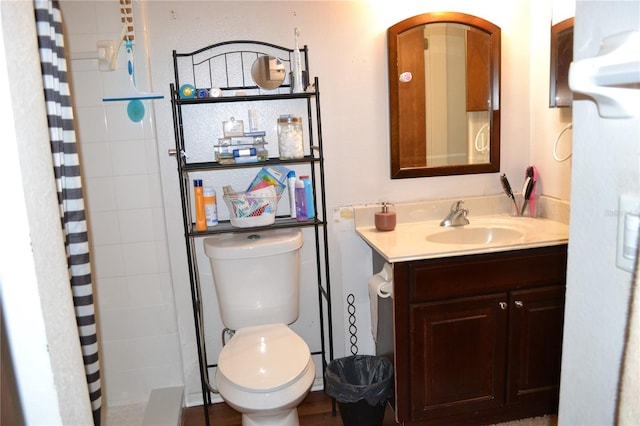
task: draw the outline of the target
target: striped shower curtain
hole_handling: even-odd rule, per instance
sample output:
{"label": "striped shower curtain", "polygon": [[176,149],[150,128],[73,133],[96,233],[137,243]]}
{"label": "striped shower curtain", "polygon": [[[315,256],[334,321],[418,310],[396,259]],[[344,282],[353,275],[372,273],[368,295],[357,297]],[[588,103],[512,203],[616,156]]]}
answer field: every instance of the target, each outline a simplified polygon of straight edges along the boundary
{"label": "striped shower curtain", "polygon": [[97,337],[95,319],[87,226],[85,215],[82,186],[67,71],[62,30],[62,18],[57,0],[34,0],[35,15],[48,121],[50,139],[62,227],[65,238],[65,245],[76,317],[93,415],[95,426],[100,426],[101,396],[101,388]]}

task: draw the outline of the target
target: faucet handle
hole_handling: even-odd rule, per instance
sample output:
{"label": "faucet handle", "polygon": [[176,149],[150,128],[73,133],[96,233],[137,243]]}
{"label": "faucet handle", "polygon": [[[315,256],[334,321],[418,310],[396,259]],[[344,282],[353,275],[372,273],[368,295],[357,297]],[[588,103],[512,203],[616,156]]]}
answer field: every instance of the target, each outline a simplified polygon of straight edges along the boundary
{"label": "faucet handle", "polygon": [[452,212],[456,212],[461,210],[461,205],[465,203],[464,202],[463,200],[458,200],[452,204],[450,209]]}
{"label": "faucet handle", "polygon": [[467,209],[461,209],[461,205],[465,202],[463,200],[459,200],[451,204],[450,211],[446,218],[441,221],[440,226],[447,226],[445,227],[454,226],[459,226],[469,224],[467,217],[468,211]]}

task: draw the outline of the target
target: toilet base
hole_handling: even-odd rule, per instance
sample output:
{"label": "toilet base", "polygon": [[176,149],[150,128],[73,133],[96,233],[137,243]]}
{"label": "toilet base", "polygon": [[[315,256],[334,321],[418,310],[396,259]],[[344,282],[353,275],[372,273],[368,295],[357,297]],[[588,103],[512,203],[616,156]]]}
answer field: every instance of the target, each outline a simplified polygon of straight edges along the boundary
{"label": "toilet base", "polygon": [[299,426],[299,420],[297,410],[298,409],[294,408],[293,409],[285,410],[274,413],[267,414],[261,413],[259,415],[255,413],[251,414],[242,414],[242,426]]}

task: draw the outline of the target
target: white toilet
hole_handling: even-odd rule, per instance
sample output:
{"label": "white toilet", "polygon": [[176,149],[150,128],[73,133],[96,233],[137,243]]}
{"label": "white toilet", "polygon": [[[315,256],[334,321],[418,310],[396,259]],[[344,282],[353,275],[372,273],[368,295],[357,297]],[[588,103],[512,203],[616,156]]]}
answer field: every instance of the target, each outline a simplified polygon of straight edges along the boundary
{"label": "white toilet", "polygon": [[219,356],[215,380],[218,391],[227,404],[242,414],[242,426],[299,426],[297,407],[307,394],[315,378],[315,367],[308,344],[287,326],[298,318],[299,304],[300,249],[304,240],[299,229],[279,229],[248,234],[220,234],[204,239],[204,250],[210,260],[223,324],[236,332],[223,348]]}

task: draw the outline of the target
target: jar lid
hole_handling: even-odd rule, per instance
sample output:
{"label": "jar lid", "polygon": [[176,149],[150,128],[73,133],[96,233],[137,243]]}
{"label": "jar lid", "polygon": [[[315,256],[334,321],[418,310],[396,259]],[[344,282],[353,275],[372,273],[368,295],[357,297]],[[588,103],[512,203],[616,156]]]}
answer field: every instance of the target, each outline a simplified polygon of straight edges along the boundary
{"label": "jar lid", "polygon": [[301,122],[301,117],[296,117],[289,115],[280,115],[278,119],[278,123],[297,123]]}

